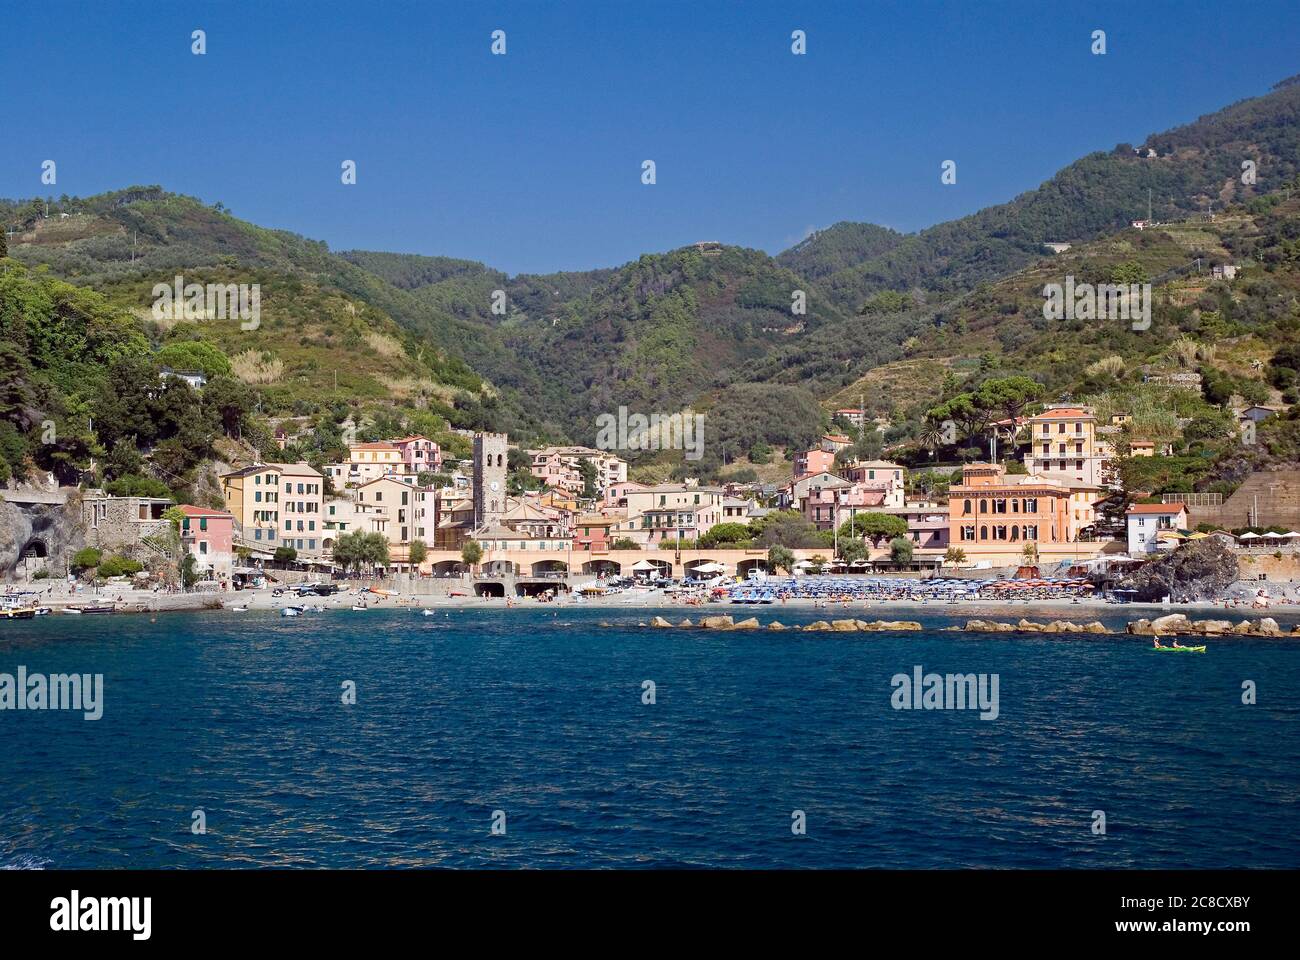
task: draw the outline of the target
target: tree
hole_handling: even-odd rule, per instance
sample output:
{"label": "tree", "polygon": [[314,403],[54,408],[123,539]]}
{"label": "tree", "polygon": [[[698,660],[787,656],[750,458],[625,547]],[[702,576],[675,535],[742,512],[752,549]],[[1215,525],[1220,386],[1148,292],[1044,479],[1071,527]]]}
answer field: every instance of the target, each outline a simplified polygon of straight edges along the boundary
{"label": "tree", "polygon": [[950,546],[945,553],[944,561],[950,564],[955,568],[967,562],[967,556],[965,552],[962,548],[954,546]]}
{"label": "tree", "polygon": [[905,537],[900,536],[895,538],[890,542],[891,560],[897,564],[906,564],[911,562],[913,557],[913,544],[911,540]]}
{"label": "tree", "polygon": [[641,550],[640,546],[635,540],[625,537],[621,537],[614,540],[610,543],[610,549],[615,550]]}
{"label": "tree", "polygon": [[408,553],[408,558],[411,568],[411,572],[414,574],[420,565],[427,559],[428,553],[427,544],[422,540],[416,539],[410,542]]}
{"label": "tree", "polygon": [[777,544],[769,548],[767,556],[767,565],[770,571],[784,570],[788,573],[792,573],[794,569],[795,557],[792,551],[783,545]]}
{"label": "tree", "polygon": [[840,559],[847,563],[852,563],[855,561],[866,559],[868,554],[868,549],[866,545],[862,540],[853,539],[851,540],[841,540],[840,545]]}
{"label": "tree", "polygon": [[332,554],[334,562],[346,572],[353,569],[359,569],[363,561],[362,556],[362,548],[364,532],[359,530],[339,535],[335,541]]}
{"label": "tree", "polygon": [[179,566],[181,582],[184,589],[189,590],[198,580],[197,561],[193,554],[186,552],[181,561]]}
{"label": "tree", "polygon": [[700,539],[700,546],[707,548],[712,548],[722,544],[732,544],[747,541],[751,538],[751,530],[748,524],[733,522],[724,522],[713,525]]}
{"label": "tree", "polygon": [[476,565],[482,560],[483,554],[483,550],[481,546],[477,541],[469,540],[463,545],[461,553],[462,561],[472,572]]}
{"label": "tree", "polygon": [[577,468],[583,484],[581,496],[585,499],[594,499],[597,495],[598,470],[594,463],[588,458],[583,458],[578,460]]}
{"label": "tree", "polygon": [[1022,548],[1022,557],[1025,565],[1029,566],[1033,566],[1037,564],[1039,557],[1038,548],[1036,543],[1032,541],[1027,541]]}
{"label": "tree", "polygon": [[281,545],[276,548],[273,555],[274,562],[288,564],[297,560],[297,552],[296,548],[286,545]]}
{"label": "tree", "polygon": [[372,573],[377,566],[389,566],[390,560],[387,537],[377,532],[362,533],[361,551],[362,559]]}
{"label": "tree", "polygon": [[896,515],[877,512],[869,512],[855,515],[841,525],[837,534],[841,540],[848,540],[864,538],[870,539],[873,545],[884,539],[907,535],[908,525],[906,519]]}
{"label": "tree", "polygon": [[92,547],[87,547],[78,551],[71,559],[71,569],[78,571],[99,567],[102,560],[102,551]]}

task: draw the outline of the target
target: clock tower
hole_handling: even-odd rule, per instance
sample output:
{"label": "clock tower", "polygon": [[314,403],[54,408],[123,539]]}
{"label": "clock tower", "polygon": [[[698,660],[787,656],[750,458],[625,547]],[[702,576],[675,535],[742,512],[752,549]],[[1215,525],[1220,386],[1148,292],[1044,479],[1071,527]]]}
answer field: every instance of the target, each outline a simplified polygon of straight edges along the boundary
{"label": "clock tower", "polygon": [[474,530],[498,525],[505,511],[507,466],[508,462],[507,435],[498,433],[475,433],[473,440],[473,486]]}

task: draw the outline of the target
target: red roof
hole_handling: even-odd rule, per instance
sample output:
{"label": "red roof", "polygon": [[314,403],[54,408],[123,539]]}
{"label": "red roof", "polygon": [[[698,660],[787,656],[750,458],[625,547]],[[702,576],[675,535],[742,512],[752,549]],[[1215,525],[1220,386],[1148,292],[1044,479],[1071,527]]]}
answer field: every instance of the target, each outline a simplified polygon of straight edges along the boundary
{"label": "red roof", "polygon": [[1035,420],[1065,418],[1079,418],[1093,416],[1090,412],[1081,408],[1072,407],[1068,408],[1056,408],[1044,411],[1031,418]]}
{"label": "red roof", "polygon": [[228,518],[233,519],[233,515],[227,511],[216,510],[187,504],[179,505],[179,509],[188,517],[209,517]]}
{"label": "red roof", "polygon": [[1184,504],[1133,504],[1127,511],[1128,514],[1175,514],[1181,512],[1185,512],[1186,508]]}

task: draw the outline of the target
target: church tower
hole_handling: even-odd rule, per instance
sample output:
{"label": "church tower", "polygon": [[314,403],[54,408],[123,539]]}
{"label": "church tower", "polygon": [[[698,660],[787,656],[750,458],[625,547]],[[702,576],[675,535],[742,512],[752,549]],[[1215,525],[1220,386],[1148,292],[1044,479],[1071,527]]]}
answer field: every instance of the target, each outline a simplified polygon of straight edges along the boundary
{"label": "church tower", "polygon": [[475,433],[473,441],[473,485],[474,529],[499,525],[505,511],[507,466],[508,462],[507,435],[496,433]]}

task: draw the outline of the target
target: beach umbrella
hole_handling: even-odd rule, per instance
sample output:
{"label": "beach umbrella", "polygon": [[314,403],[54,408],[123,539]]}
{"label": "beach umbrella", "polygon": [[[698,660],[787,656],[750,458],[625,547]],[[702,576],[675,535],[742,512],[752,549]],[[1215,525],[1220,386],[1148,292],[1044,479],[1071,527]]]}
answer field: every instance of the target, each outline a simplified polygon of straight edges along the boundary
{"label": "beach umbrella", "polygon": [[1280,539],[1284,536],[1275,532],[1270,531],[1263,535],[1265,539]]}
{"label": "beach umbrella", "polygon": [[647,560],[643,559],[634,563],[631,569],[635,571],[645,571],[658,569],[656,565]]}
{"label": "beach umbrella", "polygon": [[1242,540],[1255,539],[1260,538],[1261,535],[1253,532],[1249,532],[1241,535],[1238,539]]}
{"label": "beach umbrella", "polygon": [[1284,538],[1296,538],[1300,537],[1300,532],[1295,531],[1291,531],[1281,536]]}

